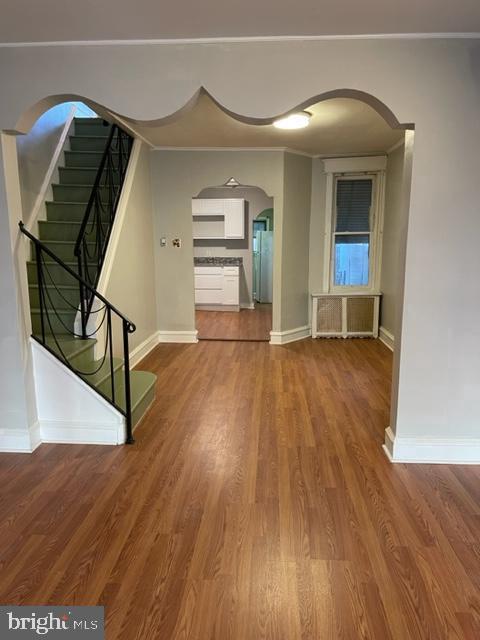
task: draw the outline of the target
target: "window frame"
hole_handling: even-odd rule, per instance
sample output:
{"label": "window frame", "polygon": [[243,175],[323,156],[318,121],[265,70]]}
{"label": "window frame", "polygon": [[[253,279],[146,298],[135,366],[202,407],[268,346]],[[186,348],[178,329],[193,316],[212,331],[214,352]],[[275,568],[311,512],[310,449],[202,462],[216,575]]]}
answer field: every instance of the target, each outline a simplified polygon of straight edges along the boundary
{"label": "window frame", "polygon": [[[354,171],[338,173],[327,173],[326,207],[324,262],[324,293],[379,293],[382,244],[385,171]],[[370,232],[335,232],[337,215],[336,198],[338,181],[358,179],[372,180],[372,201],[370,211]],[[334,281],[335,275],[335,239],[336,235],[369,235],[369,280],[368,285],[361,286],[357,285],[336,285]]]}

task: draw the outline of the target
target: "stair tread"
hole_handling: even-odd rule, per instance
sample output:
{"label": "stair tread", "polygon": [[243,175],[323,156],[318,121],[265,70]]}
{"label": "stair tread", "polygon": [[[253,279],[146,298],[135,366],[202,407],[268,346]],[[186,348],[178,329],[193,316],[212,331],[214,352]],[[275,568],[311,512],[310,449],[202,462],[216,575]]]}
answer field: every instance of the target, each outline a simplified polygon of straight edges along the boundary
{"label": "stair tread", "polygon": [[[104,150],[65,150],[66,155],[67,154],[74,154],[83,155],[81,154],[90,155],[98,155],[102,156],[104,154]],[[119,151],[110,151],[110,154],[114,155],[119,154]],[[72,167],[67,167],[70,168]]]}
{"label": "stair tread", "polygon": [[[65,166],[63,167],[59,167],[60,170],[77,171],[97,171],[98,173],[98,166],[75,166],[73,167],[69,166]],[[87,152],[90,153],[94,153],[92,152]],[[79,153],[81,152],[76,152]]]}
{"label": "stair tread", "polygon": [[69,220],[53,220],[55,221],[49,220],[41,220],[40,219],[39,224],[54,224],[77,225],[81,225],[82,223],[81,221]]}
{"label": "stair tread", "polygon": [[[55,312],[62,314],[68,313],[75,314],[75,316],[78,311],[79,310],[77,308],[69,307],[60,307],[56,305],[55,308]],[[31,314],[39,314],[41,313],[41,309],[36,307],[31,307],[30,310]],[[53,312],[53,311],[52,307],[48,307],[48,310]]]}
{"label": "stair tread", "polygon": [[[80,373],[79,375],[91,384],[97,388],[108,382],[111,390],[111,385],[110,380],[111,376],[110,359],[106,358],[101,368],[100,363],[101,359],[92,362],[92,370],[96,371],[100,366],[100,370],[93,374],[86,372]],[[123,366],[123,360],[119,358],[116,357],[112,358],[114,374],[121,370]]]}
{"label": "stair tread", "polygon": [[[88,201],[70,201],[52,200],[48,200],[47,199],[46,204],[63,205],[88,205]],[[69,185],[67,186],[71,186],[73,185]],[[66,185],[61,185],[64,186]]]}
{"label": "stair tread", "polygon": [[[130,377],[131,401],[131,407],[132,413],[154,386],[157,378],[155,374],[146,371],[130,370]],[[116,403],[125,410],[124,376],[119,376],[115,381]],[[99,387],[104,386],[106,388],[107,383],[103,382]]]}
{"label": "stair tread", "polygon": [[[43,240],[42,242],[45,244],[54,244],[52,243],[59,244],[76,244],[76,240],[57,240],[54,239],[50,240]],[[95,244],[95,242],[90,242],[86,244]]]}
{"label": "stair tread", "polygon": [[72,137],[80,139],[91,138],[96,138],[100,139],[107,140],[109,133],[109,129],[105,129],[105,135],[93,136],[91,134],[87,133],[83,134],[80,132],[76,132],[75,135],[71,136]]}
{"label": "stair tread", "polygon": [[[61,187],[88,188],[92,189],[92,184],[74,183],[53,183],[52,186]],[[101,188],[109,188],[105,185],[101,185]],[[75,167],[75,169],[80,169],[80,167]],[[57,203],[60,201],[53,201]]]}
{"label": "stair tread", "polygon": [[[63,264],[65,264],[69,266],[78,266],[78,262],[74,261],[68,261],[62,260]],[[62,266],[57,262],[53,260],[43,260],[44,264],[53,265],[57,265]],[[36,265],[36,261],[34,260],[29,260],[28,259],[27,264]]]}
{"label": "stair tread", "polygon": [[[56,289],[73,290],[77,290],[79,289],[78,285],[74,285],[58,284],[54,283],[56,284],[44,284],[44,287],[52,289],[58,288]],[[29,283],[29,288],[33,288],[37,289],[38,287],[38,283]]]}
{"label": "stair tread", "polygon": [[[61,336],[63,337],[57,336],[57,341],[65,354],[69,358],[73,358],[92,348],[97,341],[93,338],[85,339],[79,339],[66,335]],[[47,335],[45,341],[50,349],[56,350],[57,346],[53,338]]]}

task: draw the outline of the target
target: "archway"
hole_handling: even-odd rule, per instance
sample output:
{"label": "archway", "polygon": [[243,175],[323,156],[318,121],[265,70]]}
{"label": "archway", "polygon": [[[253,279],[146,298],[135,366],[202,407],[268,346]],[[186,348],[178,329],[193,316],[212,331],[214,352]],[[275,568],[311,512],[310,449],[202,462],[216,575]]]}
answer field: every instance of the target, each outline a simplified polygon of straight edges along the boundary
{"label": "archway", "polygon": [[[332,99],[342,98],[359,100],[371,106],[395,130],[413,128],[411,124],[401,124],[390,110],[380,101],[369,94],[354,90],[340,89],[319,95],[299,103],[296,108],[289,110],[287,113],[301,109],[307,109],[318,103],[325,103]],[[202,89],[189,101],[186,107],[166,118],[147,122],[130,119],[126,116],[120,116],[91,100],[83,99],[81,100],[106,117],[120,121],[131,130],[137,131],[147,139],[148,130],[153,130],[156,126],[161,127],[168,123],[177,121],[184,115],[192,111],[202,96],[209,95],[206,90]],[[276,333],[282,333],[287,326],[286,332],[290,330],[289,326],[284,324],[288,319],[284,312],[286,301],[291,292],[282,290],[286,277],[284,256],[280,256],[286,239],[282,238],[276,246],[276,255],[279,261],[275,267],[278,306]],[[46,98],[35,105],[20,117],[15,128],[15,133],[23,133],[31,127],[34,119],[48,107],[61,102],[66,98],[80,98],[72,95],[66,96],[59,95]],[[279,113],[276,117],[262,118],[243,117],[224,107],[218,102],[214,100],[218,107],[236,122],[261,127],[268,127],[274,119],[285,112]],[[280,211],[279,218],[283,216],[283,202],[280,198],[275,208]],[[224,176],[218,178],[219,184],[224,179],[228,179],[230,171],[226,171]],[[400,343],[400,335],[398,334],[395,341],[397,348]],[[401,318],[401,303],[397,311],[397,317]],[[413,134],[409,134],[410,146],[413,139]],[[408,210],[408,197],[405,196],[406,207]],[[273,193],[273,189],[267,188],[267,193]],[[403,290],[399,282],[399,292],[401,288],[403,301]],[[218,181],[211,181],[206,184],[214,184]],[[392,400],[392,408],[397,403]],[[393,392],[397,393],[394,384]],[[194,189],[192,193],[200,193]],[[403,248],[399,253],[405,252]]]}
{"label": "archway", "polygon": [[[193,215],[193,225],[196,325],[199,339],[220,340],[269,341],[272,328],[273,279],[273,227],[266,233],[257,233],[258,218],[266,211],[271,211],[273,217],[274,199],[258,186],[241,184],[233,177],[223,184],[203,188],[196,196],[192,204],[201,202],[208,210],[209,202],[214,210],[216,202],[223,202],[222,206],[231,208],[223,216]],[[237,216],[239,228],[232,233],[228,231],[229,216]],[[262,282],[263,301],[253,287],[256,281]],[[263,257],[263,280],[260,276],[261,257]],[[214,288],[209,290],[210,282]]]}

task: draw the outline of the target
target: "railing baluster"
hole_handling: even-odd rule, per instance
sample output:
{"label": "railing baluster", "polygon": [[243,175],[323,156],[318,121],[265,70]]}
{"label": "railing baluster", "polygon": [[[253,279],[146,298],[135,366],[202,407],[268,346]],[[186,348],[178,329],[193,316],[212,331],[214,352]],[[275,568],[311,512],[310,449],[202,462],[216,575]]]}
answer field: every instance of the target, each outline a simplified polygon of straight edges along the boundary
{"label": "railing baluster", "polygon": [[112,402],[115,403],[115,386],[114,373],[113,350],[112,329],[111,312],[110,307],[107,307],[107,338],[109,345],[110,366],[111,384]]}
{"label": "railing baluster", "polygon": [[39,303],[40,319],[41,327],[42,343],[45,344],[45,337],[44,314],[44,309],[43,286],[43,276],[41,260],[42,259],[41,252],[41,248],[39,244],[35,244],[35,251],[37,267],[37,277],[38,287]]}
{"label": "railing baluster", "polygon": [[132,424],[131,401],[130,379],[129,358],[129,340],[128,335],[130,331],[130,324],[124,319],[122,324],[123,328],[123,338],[124,360],[125,391],[126,430],[126,443],[130,444],[134,443]]}

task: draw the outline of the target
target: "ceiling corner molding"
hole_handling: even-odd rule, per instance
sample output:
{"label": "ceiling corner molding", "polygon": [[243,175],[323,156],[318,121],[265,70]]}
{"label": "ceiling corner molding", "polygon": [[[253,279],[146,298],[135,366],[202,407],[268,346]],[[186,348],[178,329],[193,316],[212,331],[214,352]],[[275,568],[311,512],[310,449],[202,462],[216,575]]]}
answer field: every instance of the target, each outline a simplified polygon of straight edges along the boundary
{"label": "ceiling corner molding", "polygon": [[314,158],[315,156],[306,152],[285,147],[218,147],[188,147],[166,146],[152,146],[151,151],[170,151],[193,152],[271,152],[278,152],[289,153]]}
{"label": "ceiling corner molding", "polygon": [[5,42],[0,42],[0,48],[51,47],[94,46],[115,46],[164,45],[171,46],[182,45],[261,43],[269,43],[344,40],[383,40],[387,39],[398,40],[462,39],[480,39],[480,32],[447,32],[421,33],[389,33],[367,34],[313,35],[254,36],[220,37],[178,38],[134,39],[77,40]]}
{"label": "ceiling corner molding", "polygon": [[382,171],[386,170],[387,162],[387,155],[379,155],[375,156],[351,157],[323,159],[325,173],[346,173],[372,171]]}

